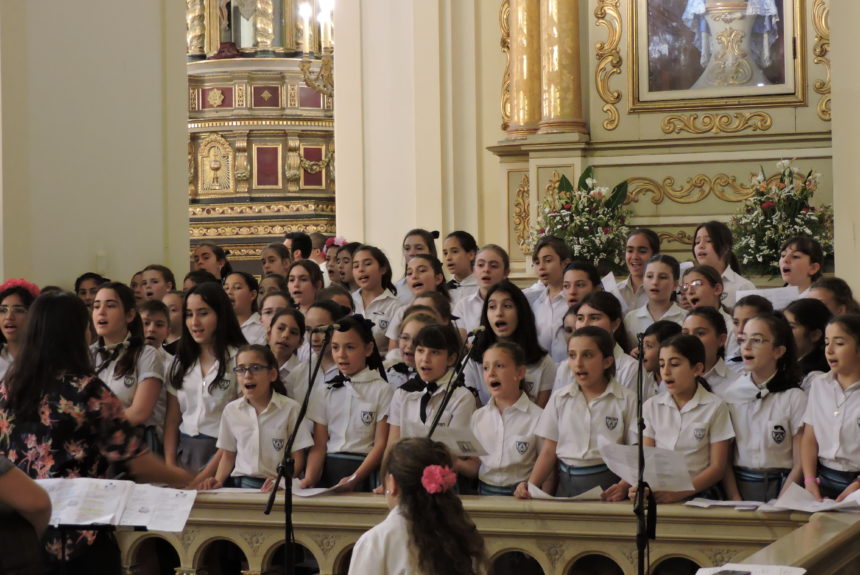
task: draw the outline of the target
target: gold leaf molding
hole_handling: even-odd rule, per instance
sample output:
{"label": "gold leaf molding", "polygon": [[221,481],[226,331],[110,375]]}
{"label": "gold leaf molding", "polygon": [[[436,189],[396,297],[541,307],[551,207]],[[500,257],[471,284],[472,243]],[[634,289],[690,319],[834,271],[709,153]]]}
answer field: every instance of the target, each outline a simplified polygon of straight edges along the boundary
{"label": "gold leaf molding", "polygon": [[678,134],[682,132],[688,132],[692,134],[719,133],[738,133],[746,130],[759,131],[767,131],[772,127],[773,121],[770,115],[764,112],[753,112],[745,113],[737,112],[732,114],[728,113],[710,113],[701,115],[701,119],[699,113],[685,114],[672,114],[664,117],[661,123],[661,128],[664,134]]}
{"label": "gold leaf molding", "polygon": [[694,240],[694,236],[685,231],[680,231],[674,234],[670,232],[658,232],[658,236],[661,241],[661,244],[675,242],[684,245],[692,245]]}
{"label": "gold leaf molding", "polygon": [[500,43],[502,51],[505,55],[506,61],[505,71],[503,76],[500,105],[502,120],[501,128],[504,132],[508,129],[511,117],[511,103],[510,99],[511,91],[511,73],[510,50],[510,27],[509,23],[510,9],[510,0],[504,0],[501,5],[499,13],[499,21],[501,33]]}
{"label": "gold leaf molding", "polygon": [[677,203],[684,204],[692,204],[700,202],[712,193],[721,200],[729,202],[740,202],[752,196],[753,192],[752,188],[738,183],[735,177],[724,174],[719,174],[711,178],[703,173],[689,178],[684,186],[676,187],[674,177],[666,177],[660,182],[646,177],[634,177],[628,179],[628,196],[625,204],[639,201],[640,197],[645,194],[652,194],[651,202],[657,206],[667,198]]}
{"label": "gold leaf molding", "polygon": [[256,215],[260,216],[294,214],[329,213],[335,213],[335,207],[333,203],[289,203],[267,204],[217,205],[189,205],[189,216],[194,217],[227,217]]}
{"label": "gold leaf molding", "polygon": [[598,95],[604,103],[602,109],[607,116],[603,123],[603,127],[607,130],[613,130],[618,127],[620,118],[617,106],[621,99],[620,91],[611,89],[609,85],[610,80],[613,76],[621,73],[622,59],[618,48],[620,44],[622,35],[622,21],[619,9],[619,0],[600,0],[594,12],[596,26],[604,26],[607,30],[608,37],[606,42],[596,42],[595,47],[595,56],[598,62],[595,74],[595,84]]}
{"label": "gold leaf molding", "polygon": [[829,4],[827,0],[815,0],[813,7],[813,24],[816,34],[813,49],[814,63],[823,65],[825,72],[825,80],[815,80],[813,88],[816,93],[822,96],[817,106],[818,116],[825,121],[830,121],[832,117],[831,112],[831,72],[830,61],[828,56],[830,49],[829,16]]}
{"label": "gold leaf molding", "polygon": [[514,203],[513,223],[517,242],[524,254],[529,255],[528,242],[530,221],[529,200],[530,183],[528,174],[523,174],[520,185],[516,192]]}

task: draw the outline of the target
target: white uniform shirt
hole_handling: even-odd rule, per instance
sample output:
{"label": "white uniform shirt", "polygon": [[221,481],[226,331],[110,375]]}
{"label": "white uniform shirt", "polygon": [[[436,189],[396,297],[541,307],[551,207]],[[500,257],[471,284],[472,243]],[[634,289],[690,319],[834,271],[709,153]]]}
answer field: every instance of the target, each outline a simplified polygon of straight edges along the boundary
{"label": "white uniform shirt", "polygon": [[[287,397],[275,392],[266,408],[258,415],[254,407],[243,397],[235,400],[226,406],[221,419],[217,447],[236,453],[235,464],[231,476],[238,477],[244,476],[258,478],[273,477],[277,476],[277,466],[283,459],[283,450],[296,422],[300,408],[299,404]],[[292,450],[297,451],[313,446],[313,441],[308,426],[302,425],[299,429]]]}
{"label": "white uniform shirt", "polygon": [[366,368],[350,377],[350,381],[345,383],[343,387],[335,388],[331,384],[314,385],[307,413],[308,419],[328,427],[327,453],[344,453],[367,454],[374,446],[376,423],[382,421],[388,416],[392,393],[391,389],[387,382],[380,377],[377,371]]}
{"label": "white uniform shirt", "polygon": [[360,290],[356,290],[352,294],[353,301],[355,306],[355,314],[360,314],[374,323],[372,331],[378,347],[382,354],[388,348],[386,332],[390,324],[395,317],[397,310],[404,305],[390,290],[386,289],[378,296],[371,301],[367,308],[365,308]]}
{"label": "white uniform shirt", "polygon": [[169,385],[167,391],[176,397],[179,403],[181,416],[180,432],[193,437],[202,434],[210,437],[217,438],[220,427],[221,414],[228,403],[234,400],[240,395],[236,377],[232,370],[235,365],[237,352],[237,348],[229,348],[227,352],[227,363],[222,379],[214,383],[210,392],[209,387],[215,380],[219,367],[219,362],[215,361],[206,374],[203,374],[199,361],[195,361],[186,371],[181,388],[177,389]]}
{"label": "white uniform shirt", "polygon": [[7,372],[13,363],[14,359],[9,352],[8,347],[4,344],[1,350],[0,348],[0,380],[4,379]]}
{"label": "white uniform shirt", "polygon": [[[615,373],[614,378],[624,387],[636,393],[638,380],[638,361],[625,353],[621,347],[616,343],[613,354],[615,361]],[[574,383],[568,361],[559,362],[553,386],[553,393],[567,385]],[[657,386],[646,372],[644,378],[645,400],[657,394]]]}
{"label": "white uniform shirt", "polygon": [[291,380],[290,375],[300,369],[302,363],[295,352],[278,368],[279,379],[284,386],[288,397],[300,403],[303,401],[308,382],[306,377],[302,380],[297,380],[294,376]]}
{"label": "white uniform shirt", "polygon": [[548,294],[550,288],[544,288],[531,304],[534,315],[539,345],[548,352],[554,362],[560,362],[567,358],[567,344],[565,340],[563,326],[563,319],[568,309],[566,298],[561,290],[551,301]]}
{"label": "white uniform shirt", "polygon": [[264,345],[265,343],[266,330],[261,321],[260,313],[254,312],[246,321],[241,324],[241,330],[246,339],[247,343]]}
{"label": "white uniform shirt", "polygon": [[703,471],[710,463],[710,444],[733,438],[734,434],[728,407],[721,399],[698,385],[694,396],[679,410],[672,396],[667,391],[650,399],[643,405],[643,415],[646,425],[643,435],[655,440],[656,447],[676,451],[684,456],[691,478]]}
{"label": "white uniform shirt", "polygon": [[711,388],[711,392],[725,401],[724,395],[729,386],[739,379],[739,375],[730,369],[726,364],[723,358],[719,358],[714,365],[703,377],[707,381]]}
{"label": "white uniform shirt", "polygon": [[414,545],[410,544],[408,523],[398,507],[394,507],[384,520],[363,534],[358,540],[353,549],[349,569],[349,575],[409,575],[418,573],[417,560],[413,553]]}
{"label": "white uniform shirt", "polygon": [[414,299],[414,295],[407,285],[406,277],[405,276],[393,283],[393,284],[397,291],[396,297],[402,306],[409,306]]}
{"label": "white uniform shirt", "polygon": [[671,306],[660,318],[653,319],[646,305],[635,309],[629,312],[624,319],[624,325],[628,336],[628,340],[632,342],[636,342],[638,333],[644,333],[649,326],[657,321],[663,320],[668,321],[672,321],[680,325],[682,325],[687,312],[674,301]]}
{"label": "white uniform shirt", "polygon": [[[557,364],[546,354],[540,361],[526,365],[526,375],[523,383],[524,389],[532,401],[537,401],[539,393],[543,391],[551,391],[556,377]],[[481,363],[471,359],[467,364],[465,370],[465,386],[477,389],[481,405],[486,405],[492,395],[485,386],[483,378],[483,368]]]}
{"label": "white uniform shirt", "polygon": [[744,375],[729,386],[725,391],[725,400],[729,407],[733,426],[736,436],[734,452],[734,465],[756,470],[773,469],[790,469],[794,466],[792,440],[795,435],[802,432],[804,411],[806,407],[806,396],[800,388],[794,388],[778,393],[769,393],[766,388],[762,389],[756,386],[749,375]]}
{"label": "white uniform shirt", "polygon": [[[394,348],[387,353],[383,364],[386,369],[387,380],[394,391],[415,375],[415,369],[409,367],[403,362],[402,355],[399,348]],[[393,369],[396,364],[398,366],[398,370]],[[406,374],[402,371],[405,366]]]}
{"label": "white uniform shirt", "polygon": [[730,358],[738,356],[740,353],[740,347],[737,342],[736,335],[734,330],[733,317],[723,309],[720,307],[719,311],[725,321],[727,330],[727,340],[725,346],[725,357]]}
{"label": "white uniform shirt", "polygon": [[[451,374],[450,370],[436,381],[440,385],[432,394],[427,404],[426,413],[426,421],[422,423],[420,416],[420,404],[424,391],[407,392],[402,388],[395,390],[391,402],[389,416],[389,423],[400,427],[400,438],[424,437],[428,432],[436,413],[442,402]],[[454,392],[439,421],[438,427],[448,427],[458,429],[469,429],[471,417],[476,408],[475,398],[470,391],[462,387],[458,387]]]}
{"label": "white uniform shirt", "polygon": [[806,410],[802,422],[813,426],[818,445],[818,458],[822,465],[835,470],[855,472],[860,471],[860,418],[860,382],[854,382],[844,392],[832,371],[820,375],[810,385]]}
{"label": "white uniform shirt", "polygon": [[501,413],[492,397],[487,405],[473,412],[471,419],[472,431],[488,454],[480,457],[481,462],[479,474],[480,480],[488,484],[498,486],[507,486],[517,484],[528,479],[540,450],[538,438],[535,432],[543,410],[531,401],[526,394],[522,393],[517,401]]}
{"label": "white uniform shirt", "polygon": [[724,291],[725,295],[723,299],[723,304],[730,308],[734,306],[736,299],[736,292],[743,290],[752,290],[756,289],[755,285],[749,280],[736,273],[731,267],[727,266],[722,275]]}
{"label": "white uniform shirt", "polygon": [[577,467],[598,465],[603,463],[599,450],[598,438],[602,437],[614,444],[635,444],[636,395],[622,386],[613,378],[600,396],[588,401],[577,384],[571,384],[553,394],[543,412],[536,431],[538,436],[557,442],[556,456],[566,464]]}
{"label": "white uniform shirt", "polygon": [[477,292],[478,288],[477,279],[474,274],[471,274],[461,282],[460,281],[458,287],[454,289],[449,289],[452,305],[454,305],[461,300]]}
{"label": "white uniform shirt", "polygon": [[[162,385],[162,389],[152,413],[145,423],[145,426],[155,426],[163,430],[163,422],[166,409],[166,397],[163,384],[165,377],[165,363],[163,358],[156,349],[148,345],[144,345],[139,356],[134,369],[131,373],[123,377],[113,377],[119,358],[112,361],[99,372],[98,376],[120,400],[124,408],[130,407],[133,402],[139,383],[148,378],[158,379]],[[97,355],[98,344],[94,344],[89,347],[94,363],[97,367],[101,365],[103,359]]]}
{"label": "white uniform shirt", "polygon": [[460,327],[464,329],[467,333],[480,326],[481,314],[484,303],[483,299],[480,295],[477,289],[473,293],[464,297],[457,301],[452,311],[453,315],[459,318],[458,322]]}
{"label": "white uniform shirt", "polygon": [[626,310],[636,309],[645,305],[648,303],[648,296],[644,288],[644,282],[640,284],[639,288],[634,291],[629,277],[616,284],[615,296],[621,295],[621,302]]}

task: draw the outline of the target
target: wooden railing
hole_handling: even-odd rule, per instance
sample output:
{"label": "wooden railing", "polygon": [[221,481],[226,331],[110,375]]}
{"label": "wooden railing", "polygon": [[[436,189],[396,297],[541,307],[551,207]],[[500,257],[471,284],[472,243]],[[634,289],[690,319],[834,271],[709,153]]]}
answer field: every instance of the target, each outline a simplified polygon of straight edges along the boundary
{"label": "wooden railing", "polygon": [[[729,561],[774,562],[806,566],[810,573],[834,574],[860,556],[860,546],[854,544],[860,531],[860,516],[831,514],[826,516],[787,512],[767,513],[721,509],[698,509],[680,505],[660,505],[656,541],[651,542],[650,564],[657,568],[669,558],[684,558],[700,566],[717,566]],[[491,560],[511,551],[524,553],[535,559],[546,575],[569,574],[576,562],[595,554],[614,563],[609,572],[632,574],[636,572],[635,523],[631,504],[573,503],[516,500],[512,498],[464,496],[464,505],[485,539]],[[118,533],[127,573],[147,573],[147,539],[161,538],[174,549],[177,575],[211,575],[224,572],[209,552],[218,541],[228,541],[239,549],[233,551],[246,575],[265,574],[277,563],[284,538],[282,500],[268,517],[262,513],[266,495],[200,493],[184,531],[178,534],[127,532]],[[295,539],[312,554],[322,575],[346,573],[349,551],[361,534],[384,518],[388,511],[383,498],[365,493],[294,500]]]}

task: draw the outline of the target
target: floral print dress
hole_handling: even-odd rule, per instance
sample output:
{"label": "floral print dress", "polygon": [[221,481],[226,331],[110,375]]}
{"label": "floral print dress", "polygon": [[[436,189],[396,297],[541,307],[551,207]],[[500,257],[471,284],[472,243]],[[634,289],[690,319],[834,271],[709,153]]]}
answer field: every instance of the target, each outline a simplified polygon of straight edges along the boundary
{"label": "floral print dress", "polygon": [[[131,459],[145,452],[142,429],[134,426],[126,420],[121,402],[100,379],[93,375],[80,377],[68,376],[46,385],[38,407],[37,419],[23,420],[9,406],[9,396],[5,382],[0,382],[0,455],[4,455],[20,469],[34,479],[87,477],[92,478],[105,478],[110,464]],[[96,531],[73,531],[66,534],[66,558],[72,558],[84,551],[95,539]],[[49,529],[46,535],[46,549],[53,557],[60,558],[61,554],[59,530]]]}

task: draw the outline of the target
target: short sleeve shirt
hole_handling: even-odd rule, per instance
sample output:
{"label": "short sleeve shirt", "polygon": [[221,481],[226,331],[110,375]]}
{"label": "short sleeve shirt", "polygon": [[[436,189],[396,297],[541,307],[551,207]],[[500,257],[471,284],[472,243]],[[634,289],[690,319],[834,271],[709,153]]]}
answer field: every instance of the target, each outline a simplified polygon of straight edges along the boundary
{"label": "short sleeve shirt", "polygon": [[[426,436],[438,410],[444,398],[451,372],[449,371],[439,379],[439,387],[432,394],[427,404],[426,413],[426,420],[422,422],[420,416],[420,404],[424,391],[407,391],[401,387],[395,391],[391,401],[389,424],[400,427],[400,438]],[[469,429],[471,424],[471,417],[476,408],[475,399],[471,392],[462,387],[458,387],[454,392],[439,421],[439,427],[448,427],[456,429]]]}
{"label": "short sleeve shirt", "polygon": [[352,293],[353,302],[355,307],[355,314],[360,314],[374,323],[372,331],[378,347],[382,351],[387,350],[386,333],[390,324],[396,319],[397,311],[404,306],[403,302],[388,289],[384,290],[381,294],[372,300],[369,305],[365,308],[360,289]]}
{"label": "short sleeve shirt", "polygon": [[818,458],[823,465],[836,470],[853,472],[860,471],[860,382],[855,382],[844,391],[831,371],[820,375],[812,381],[809,387],[807,406],[802,421],[813,426],[818,445]]}
{"label": "short sleeve shirt", "polygon": [[493,398],[483,407],[474,412],[471,419],[472,431],[488,454],[480,457],[481,463],[479,473],[480,480],[490,485],[507,486],[527,480],[540,451],[540,447],[536,430],[541,414],[543,410],[531,401],[523,392],[514,404],[500,412]]}
{"label": "short sleeve shirt", "polygon": [[206,374],[203,374],[199,361],[194,362],[185,373],[181,388],[177,389],[168,385],[168,393],[175,395],[179,403],[181,417],[180,432],[192,437],[199,435],[217,438],[220,427],[221,415],[226,405],[239,396],[239,389],[235,375],[232,370],[235,365],[237,350],[232,348],[228,350],[227,365],[220,380],[216,381],[220,362],[215,361]]}

